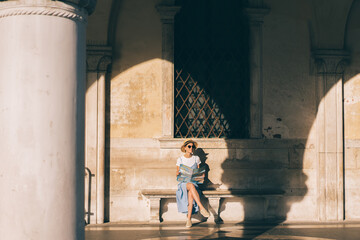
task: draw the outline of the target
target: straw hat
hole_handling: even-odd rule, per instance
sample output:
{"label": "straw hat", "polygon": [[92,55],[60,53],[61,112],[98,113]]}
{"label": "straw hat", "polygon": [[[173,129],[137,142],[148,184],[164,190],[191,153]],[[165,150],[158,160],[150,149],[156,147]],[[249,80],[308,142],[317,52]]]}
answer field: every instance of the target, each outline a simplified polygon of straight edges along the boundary
{"label": "straw hat", "polygon": [[184,142],[181,147],[181,151],[184,152],[185,152],[185,148],[189,143],[193,143],[197,149],[197,144],[198,146],[197,142],[194,141],[190,139],[185,141]]}

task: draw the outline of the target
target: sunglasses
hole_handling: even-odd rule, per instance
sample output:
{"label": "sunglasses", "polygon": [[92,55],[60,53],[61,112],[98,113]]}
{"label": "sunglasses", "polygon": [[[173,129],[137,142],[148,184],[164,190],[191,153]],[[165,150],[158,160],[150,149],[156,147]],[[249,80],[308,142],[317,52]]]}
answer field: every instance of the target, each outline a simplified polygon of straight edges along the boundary
{"label": "sunglasses", "polygon": [[196,149],[196,146],[194,145],[189,145],[187,146],[190,150],[190,148]]}

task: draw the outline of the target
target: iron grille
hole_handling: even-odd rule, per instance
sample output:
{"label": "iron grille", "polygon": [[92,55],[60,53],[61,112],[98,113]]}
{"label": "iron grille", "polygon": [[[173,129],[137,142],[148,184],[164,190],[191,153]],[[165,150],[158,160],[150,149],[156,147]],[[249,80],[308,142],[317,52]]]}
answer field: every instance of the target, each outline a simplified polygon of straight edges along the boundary
{"label": "iron grille", "polygon": [[[248,29],[246,25],[246,21],[241,14],[241,7],[239,1],[193,0],[183,0],[182,9],[175,19],[175,137],[184,138],[248,138],[249,103],[248,45]],[[237,22],[237,28],[231,27]]]}
{"label": "iron grille", "polygon": [[223,114],[221,113],[219,108],[216,103],[206,91],[193,79],[189,73],[185,73],[181,70],[176,72],[176,87],[175,89],[176,93],[175,97],[176,101],[175,105],[176,113],[175,120],[176,131],[175,135],[184,138],[190,137],[197,138],[223,137],[227,136],[230,130],[229,125]]}

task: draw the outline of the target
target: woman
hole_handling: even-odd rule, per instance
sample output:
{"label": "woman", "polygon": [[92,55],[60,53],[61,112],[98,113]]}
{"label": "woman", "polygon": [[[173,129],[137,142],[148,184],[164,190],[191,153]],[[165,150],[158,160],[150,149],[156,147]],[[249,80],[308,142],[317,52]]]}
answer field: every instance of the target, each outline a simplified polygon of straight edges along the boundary
{"label": "woman", "polygon": [[[178,211],[183,213],[187,213],[186,227],[192,227],[191,216],[192,214],[198,212],[200,207],[200,213],[205,217],[210,217],[208,212],[201,203],[198,191],[199,191],[197,183],[187,182],[189,183],[183,182],[178,183],[178,189],[176,193],[176,197],[178,209]],[[194,152],[197,146],[196,142],[192,140],[186,140],[181,147],[181,151],[185,153],[185,154],[177,159],[177,170],[176,175],[179,175],[179,170],[180,164],[183,164],[194,169],[199,168],[200,160],[198,156],[193,155]]]}

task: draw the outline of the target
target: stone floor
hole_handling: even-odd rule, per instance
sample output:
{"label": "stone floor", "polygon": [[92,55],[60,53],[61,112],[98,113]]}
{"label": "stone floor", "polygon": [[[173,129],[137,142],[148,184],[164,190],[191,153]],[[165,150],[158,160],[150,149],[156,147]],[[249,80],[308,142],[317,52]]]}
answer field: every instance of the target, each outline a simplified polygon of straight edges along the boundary
{"label": "stone floor", "polygon": [[195,223],[192,228],[185,228],[185,222],[183,223],[137,224],[112,223],[97,225],[88,225],[85,229],[86,236],[85,240],[99,240],[138,239],[144,240],[157,239],[169,239],[167,240],[184,239],[280,239],[313,240],[317,239],[322,240],[328,240],[332,239],[341,240],[356,240],[360,239],[360,223],[343,223],[321,224],[317,223],[293,224],[280,224],[276,225],[262,224],[248,224],[228,223],[224,224],[200,223]]}

